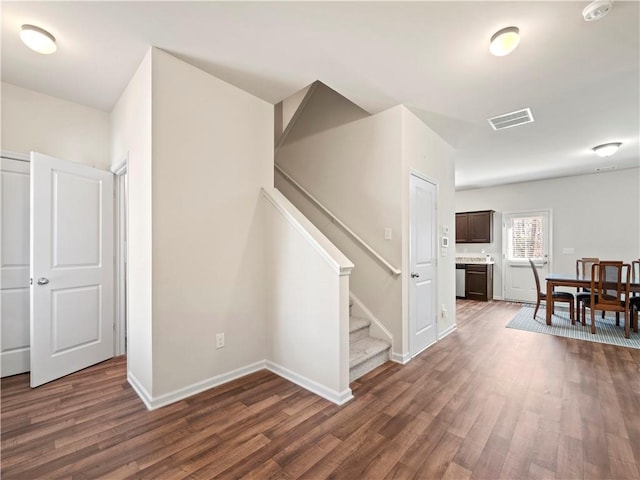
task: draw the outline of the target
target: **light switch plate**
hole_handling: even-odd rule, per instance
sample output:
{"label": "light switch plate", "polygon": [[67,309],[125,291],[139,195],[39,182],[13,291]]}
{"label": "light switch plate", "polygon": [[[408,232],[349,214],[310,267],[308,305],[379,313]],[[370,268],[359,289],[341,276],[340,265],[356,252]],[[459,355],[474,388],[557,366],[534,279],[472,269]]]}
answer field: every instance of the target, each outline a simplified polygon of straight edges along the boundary
{"label": "light switch plate", "polygon": [[384,228],[384,239],[387,240],[391,240],[392,238],[392,229],[388,227]]}

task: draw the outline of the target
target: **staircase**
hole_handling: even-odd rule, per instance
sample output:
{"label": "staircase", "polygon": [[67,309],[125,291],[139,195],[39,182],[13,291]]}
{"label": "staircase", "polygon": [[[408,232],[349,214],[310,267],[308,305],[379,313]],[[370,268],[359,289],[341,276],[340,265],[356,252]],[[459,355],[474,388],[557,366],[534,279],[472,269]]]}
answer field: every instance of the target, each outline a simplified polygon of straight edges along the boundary
{"label": "staircase", "polygon": [[390,360],[390,344],[383,340],[369,336],[369,327],[371,322],[367,319],[353,316],[350,314],[349,322],[350,344],[349,367],[349,381],[352,382],[379,366]]}

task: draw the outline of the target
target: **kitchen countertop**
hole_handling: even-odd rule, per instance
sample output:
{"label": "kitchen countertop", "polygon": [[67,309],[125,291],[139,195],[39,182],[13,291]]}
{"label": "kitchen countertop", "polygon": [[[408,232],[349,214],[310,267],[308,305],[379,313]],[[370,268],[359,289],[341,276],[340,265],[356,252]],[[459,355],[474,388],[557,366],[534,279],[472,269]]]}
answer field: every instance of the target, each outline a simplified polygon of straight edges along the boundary
{"label": "kitchen countertop", "polygon": [[495,264],[495,261],[460,261],[456,260],[456,265],[491,265]]}

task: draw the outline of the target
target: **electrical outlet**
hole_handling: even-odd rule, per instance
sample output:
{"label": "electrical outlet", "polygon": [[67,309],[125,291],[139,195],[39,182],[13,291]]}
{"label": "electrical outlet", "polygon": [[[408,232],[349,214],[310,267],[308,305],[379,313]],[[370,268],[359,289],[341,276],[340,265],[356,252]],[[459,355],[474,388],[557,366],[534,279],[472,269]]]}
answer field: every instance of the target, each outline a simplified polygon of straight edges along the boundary
{"label": "electrical outlet", "polygon": [[448,316],[448,312],[444,304],[443,304],[441,308],[441,314],[442,318],[447,318]]}
{"label": "electrical outlet", "polygon": [[225,345],[225,337],[224,333],[217,333],[216,336],[216,348],[223,348]]}
{"label": "electrical outlet", "polygon": [[387,240],[391,240],[392,238],[392,228],[386,227],[384,229],[384,239]]}

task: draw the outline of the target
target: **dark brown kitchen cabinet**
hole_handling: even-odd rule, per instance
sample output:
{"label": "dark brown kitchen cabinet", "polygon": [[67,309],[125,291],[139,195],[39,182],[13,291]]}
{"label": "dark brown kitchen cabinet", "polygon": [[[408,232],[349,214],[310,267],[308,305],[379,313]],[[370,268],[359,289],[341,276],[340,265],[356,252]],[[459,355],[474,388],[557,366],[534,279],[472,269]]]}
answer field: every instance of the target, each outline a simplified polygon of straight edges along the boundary
{"label": "dark brown kitchen cabinet", "polygon": [[456,243],[492,243],[493,239],[493,209],[486,211],[480,211],[456,213]]}
{"label": "dark brown kitchen cabinet", "polygon": [[493,299],[493,264],[466,264],[465,285],[465,298],[473,300],[488,301]]}

